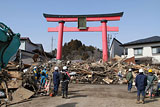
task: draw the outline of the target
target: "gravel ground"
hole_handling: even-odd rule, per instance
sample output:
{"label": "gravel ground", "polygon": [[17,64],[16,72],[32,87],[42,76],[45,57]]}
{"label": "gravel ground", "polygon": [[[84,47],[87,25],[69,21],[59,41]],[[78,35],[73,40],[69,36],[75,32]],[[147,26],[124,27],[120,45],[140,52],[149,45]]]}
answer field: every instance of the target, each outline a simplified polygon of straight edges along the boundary
{"label": "gravel ground", "polygon": [[160,97],[157,97],[153,99],[146,98],[145,100],[145,104],[136,104],[136,90],[133,86],[132,92],[130,93],[127,92],[127,86],[125,85],[100,85],[82,84],[70,84],[69,87],[69,99],[64,99],[59,96],[53,97],[45,96],[34,98],[30,101],[18,104],[12,105],[9,107],[160,107]]}

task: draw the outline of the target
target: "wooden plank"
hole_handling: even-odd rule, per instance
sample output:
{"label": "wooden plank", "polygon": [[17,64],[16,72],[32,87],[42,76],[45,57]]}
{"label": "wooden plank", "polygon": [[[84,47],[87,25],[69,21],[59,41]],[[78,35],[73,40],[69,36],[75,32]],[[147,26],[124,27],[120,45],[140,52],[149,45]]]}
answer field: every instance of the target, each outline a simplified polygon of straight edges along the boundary
{"label": "wooden plank", "polygon": [[33,92],[22,87],[18,88],[12,95],[13,99],[11,103],[15,103],[20,102],[24,100],[29,99],[33,94],[34,96],[34,92]]}

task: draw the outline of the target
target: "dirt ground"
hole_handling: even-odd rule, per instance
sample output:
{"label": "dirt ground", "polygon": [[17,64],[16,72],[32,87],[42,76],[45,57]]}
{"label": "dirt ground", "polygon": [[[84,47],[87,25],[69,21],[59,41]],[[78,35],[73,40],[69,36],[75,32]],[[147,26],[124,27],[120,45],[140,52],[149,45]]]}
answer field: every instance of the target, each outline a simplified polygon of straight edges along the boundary
{"label": "dirt ground", "polygon": [[160,107],[160,96],[158,99],[157,97],[153,99],[146,98],[145,100],[145,104],[136,104],[136,90],[133,86],[132,92],[130,93],[127,92],[127,86],[125,85],[99,85],[81,84],[70,84],[69,87],[69,99],[65,99],[61,98],[61,96],[52,97],[48,96],[45,96],[34,98],[33,97],[31,101],[24,102],[19,104],[12,105],[9,107]]}

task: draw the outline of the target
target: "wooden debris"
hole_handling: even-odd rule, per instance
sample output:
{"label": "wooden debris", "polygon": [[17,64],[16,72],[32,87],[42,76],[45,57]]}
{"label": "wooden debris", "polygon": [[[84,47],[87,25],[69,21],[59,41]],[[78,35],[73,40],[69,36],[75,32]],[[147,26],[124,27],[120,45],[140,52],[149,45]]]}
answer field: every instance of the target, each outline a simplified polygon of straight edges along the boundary
{"label": "wooden debris", "polygon": [[11,103],[15,103],[25,100],[29,99],[33,94],[34,96],[34,92],[33,92],[22,87],[18,88],[12,95],[12,99],[13,99]]}

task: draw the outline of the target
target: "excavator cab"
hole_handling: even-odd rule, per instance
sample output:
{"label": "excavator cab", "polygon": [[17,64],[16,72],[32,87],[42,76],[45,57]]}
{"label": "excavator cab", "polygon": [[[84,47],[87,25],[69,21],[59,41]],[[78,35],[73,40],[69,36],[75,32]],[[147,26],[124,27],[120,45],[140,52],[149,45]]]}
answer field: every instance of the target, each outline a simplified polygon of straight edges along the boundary
{"label": "excavator cab", "polygon": [[12,56],[16,53],[19,48],[20,44],[20,34],[18,33],[14,34],[16,33],[13,33],[11,29],[4,24],[0,22],[0,72],[2,68],[7,67],[5,66],[9,63],[8,62]]}

